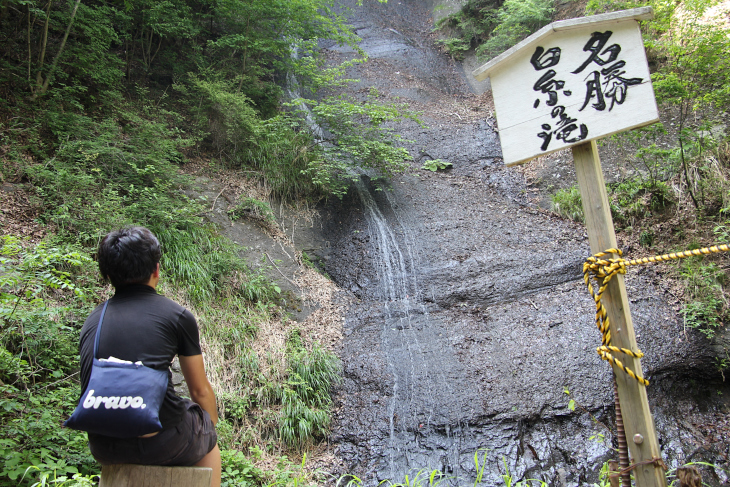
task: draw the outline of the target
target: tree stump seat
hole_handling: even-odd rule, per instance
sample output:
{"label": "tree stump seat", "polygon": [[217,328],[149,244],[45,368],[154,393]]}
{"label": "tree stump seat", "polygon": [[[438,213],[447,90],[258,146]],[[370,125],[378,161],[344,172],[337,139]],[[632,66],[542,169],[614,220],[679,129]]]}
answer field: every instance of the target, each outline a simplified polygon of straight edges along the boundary
{"label": "tree stump seat", "polygon": [[200,467],[181,467],[153,466],[125,464],[103,466],[99,487],[210,487],[212,469]]}

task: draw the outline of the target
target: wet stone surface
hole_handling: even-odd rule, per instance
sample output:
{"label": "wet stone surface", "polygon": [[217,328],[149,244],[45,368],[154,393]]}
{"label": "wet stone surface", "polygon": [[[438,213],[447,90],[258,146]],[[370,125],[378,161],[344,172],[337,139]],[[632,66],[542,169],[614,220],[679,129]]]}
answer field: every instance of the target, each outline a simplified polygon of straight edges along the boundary
{"label": "wet stone surface", "polygon": [[[361,8],[351,1],[351,20],[372,60],[349,74],[362,80],[352,88],[356,96],[363,87],[377,86],[385,99],[406,101],[422,112],[427,128],[408,122],[395,128],[412,142],[407,146],[414,159],[412,170],[392,181],[386,191],[378,191],[366,174],[341,201],[330,201],[316,226],[297,226],[291,234],[322,262],[329,276],[359,300],[348,312],[342,347],[344,382],[338,393],[331,443],[348,468],[343,473],[358,475],[369,486],[387,478],[399,483],[419,470],[440,470],[452,485],[471,485],[483,465],[483,485],[501,485],[506,466],[514,479],[536,478],[552,486],[578,486],[596,482],[602,463],[614,457],[612,381],[609,367],[595,354],[601,338],[593,320],[595,308],[582,280],[581,265],[590,252],[584,227],[546,213],[533,198],[521,172],[503,167],[495,123],[483,98],[471,93],[458,66],[435,47],[429,5],[423,0],[391,0],[386,4],[365,0]],[[727,465],[728,446],[708,425],[727,424],[729,389],[717,374],[702,338],[685,332],[680,318],[666,302],[659,272],[651,268],[632,271],[626,279],[638,344],[647,355],[642,362],[645,375],[654,382],[648,391],[665,460],[671,468],[695,459]],[[428,159],[444,159],[454,168],[436,173],[419,169]],[[348,57],[349,50],[324,46],[333,58]],[[718,469],[708,484],[721,485],[727,480]],[[574,412],[567,407],[570,398],[580,405]]]}

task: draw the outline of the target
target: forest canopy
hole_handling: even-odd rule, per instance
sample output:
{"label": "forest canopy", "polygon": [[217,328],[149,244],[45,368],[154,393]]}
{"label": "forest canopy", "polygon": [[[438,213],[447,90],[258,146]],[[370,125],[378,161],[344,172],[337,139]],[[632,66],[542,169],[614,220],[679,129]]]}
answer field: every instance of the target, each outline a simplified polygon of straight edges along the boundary
{"label": "forest canopy", "polygon": [[[335,96],[318,101],[313,121],[306,125],[295,113],[303,106],[299,98],[311,100],[314,92],[346,82],[342,77],[347,66],[364,60],[355,35],[331,0],[211,1],[49,1],[3,0],[1,8],[0,33],[2,37],[0,79],[6,138],[22,140],[36,149],[39,157],[52,157],[65,146],[101,139],[120,141],[149,130],[163,136],[168,146],[155,158],[178,162],[182,153],[210,153],[231,166],[251,166],[270,178],[274,193],[285,198],[312,197],[341,194],[349,165],[356,162],[387,174],[399,169],[408,153],[396,146],[397,137],[383,128],[385,122],[405,115],[399,108],[369,103],[363,111],[358,101]],[[324,40],[352,47],[353,56],[341,65],[327,66],[317,47]],[[315,125],[320,124],[340,127],[345,119],[355,124],[336,134]],[[103,150],[90,143],[82,151],[103,156]],[[338,136],[349,139],[345,145],[332,144]],[[292,102],[290,110],[282,110],[282,101]]]}

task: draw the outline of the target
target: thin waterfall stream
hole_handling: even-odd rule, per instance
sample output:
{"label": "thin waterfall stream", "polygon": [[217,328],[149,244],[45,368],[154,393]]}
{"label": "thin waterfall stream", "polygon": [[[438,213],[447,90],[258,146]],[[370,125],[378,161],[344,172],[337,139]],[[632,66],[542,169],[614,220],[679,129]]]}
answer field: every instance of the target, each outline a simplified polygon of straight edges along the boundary
{"label": "thin waterfall stream", "polygon": [[[431,427],[436,415],[441,411],[436,396],[427,391],[439,390],[451,397],[454,385],[449,376],[458,376],[433,361],[423,359],[426,354],[448,354],[448,344],[440,344],[436,337],[442,337],[444,327],[429,315],[423,299],[430,292],[419,284],[417,270],[422,266],[418,260],[419,249],[406,220],[398,211],[390,191],[381,191],[382,201],[392,215],[390,223],[361,178],[354,184],[368,221],[368,233],[373,237],[370,246],[375,255],[374,259],[378,283],[379,299],[383,307],[383,325],[381,339],[388,351],[388,369],[393,378],[392,395],[388,408],[389,438],[387,471],[389,478],[396,478],[404,463],[408,468],[419,468],[412,460],[422,460],[412,448],[405,448],[412,436],[411,431]],[[446,431],[446,441],[441,456],[441,470],[453,474],[452,458],[455,445],[449,443],[454,441],[451,431]],[[413,437],[412,445],[417,447],[417,438]],[[426,344],[422,343],[424,336],[428,339]]]}

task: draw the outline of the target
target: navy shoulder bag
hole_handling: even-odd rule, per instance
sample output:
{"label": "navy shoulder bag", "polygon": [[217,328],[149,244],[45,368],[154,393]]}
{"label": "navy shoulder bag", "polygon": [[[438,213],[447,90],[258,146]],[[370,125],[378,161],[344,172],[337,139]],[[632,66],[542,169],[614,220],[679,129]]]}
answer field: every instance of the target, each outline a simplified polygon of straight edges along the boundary
{"label": "navy shoulder bag", "polygon": [[108,300],[104,305],[96,332],[92,368],[89,383],[72,415],[63,425],[71,428],[101,435],[119,438],[132,438],[160,431],[162,427],[159,418],[159,410],[166,393],[168,382],[168,372],[145,367],[141,362],[133,363],[124,363],[97,359],[99,340],[104,317],[108,304]]}

